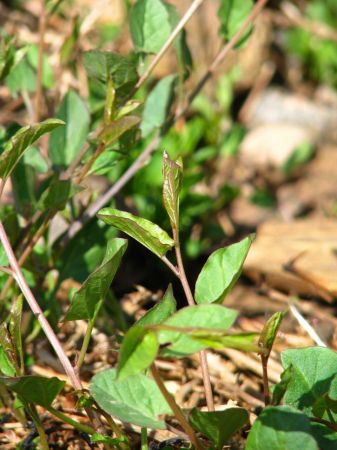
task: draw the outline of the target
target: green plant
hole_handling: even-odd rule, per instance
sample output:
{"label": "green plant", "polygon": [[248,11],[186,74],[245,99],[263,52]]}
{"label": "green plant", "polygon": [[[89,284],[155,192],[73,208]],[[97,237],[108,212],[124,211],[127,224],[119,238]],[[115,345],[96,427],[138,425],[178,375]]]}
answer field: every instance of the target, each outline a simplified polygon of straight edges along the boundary
{"label": "green plant", "polygon": [[[249,432],[246,448],[296,449],[304,441],[308,448],[334,448],[336,427],[335,352],[321,348],[289,350],[282,353],[283,374],[281,382],[271,389],[268,380],[268,359],[284,314],[278,313],[269,319],[261,333],[240,333],[230,330],[239,313],[222,305],[240,276],[243,264],[253,240],[252,236],[212,252],[199,274],[193,294],[182,255],[196,256],[213,243],[207,225],[199,243],[188,239],[189,231],[196,221],[218,211],[238,194],[238,187],[225,182],[215,196],[193,192],[190,186],[209,175],[205,162],[235,153],[243,134],[243,128],[235,124],[223,137],[220,116],[228,114],[234,72],[219,81],[222,101],[217,115],[208,99],[200,94],[201,89],[229,52],[245,44],[251,32],[253,22],[267,1],[242,1],[222,2],[219,9],[220,31],[226,42],[194,89],[184,96],[185,82],[192,70],[192,61],[183,28],[203,0],[194,0],[181,21],[174,6],[160,0],[138,0],[130,10],[130,28],[135,50],[126,56],[110,51],[91,50],[80,55],[81,20],[77,17],[60,50],[60,64],[76,75],[82,62],[88,77],[88,102],[72,88],[54,106],[55,118],[41,121],[48,99],[42,92],[56,86],[50,62],[44,51],[44,32],[51,15],[64,12],[65,1],[41,2],[40,45],[21,45],[3,34],[0,47],[0,77],[14,97],[18,97],[37,123],[21,128],[16,124],[1,128],[0,137],[0,195],[10,179],[14,201],[0,210],[0,289],[0,398],[21,424],[32,419],[39,437],[37,446],[48,449],[48,436],[40,413],[41,408],[90,438],[92,444],[100,443],[106,448],[130,449],[128,434],[115,419],[141,427],[141,447],[148,447],[147,429],[166,429],[168,416],[174,416],[185,436],[195,448],[222,448],[240,430],[249,424],[249,410],[232,406],[220,411],[215,411],[207,360],[207,349],[231,348],[261,354],[265,406]],[[159,258],[181,284],[188,306],[178,309],[171,284],[159,302],[129,328],[110,289],[128,244],[127,240],[117,237],[118,230],[126,233]],[[187,357],[195,353],[199,355],[208,412],[195,408],[188,412],[182,411],[166,387],[157,368],[156,359],[162,357],[174,359]],[[65,388],[65,382],[55,377],[49,378],[32,374],[27,345],[35,340],[43,330],[72,386],[78,409],[85,409],[90,425],[75,420],[56,407],[54,402]],[[107,330],[118,341],[118,360],[116,365],[92,376],[89,392],[83,389],[82,370],[95,324]],[[71,362],[58,337],[59,328],[80,320],[86,322],[86,331],[78,354],[72,349],[75,362]],[[84,209],[79,199],[83,184],[92,174],[103,175],[114,184],[100,198],[94,193]],[[153,86],[149,75],[172,44],[180,67],[178,73],[166,76]],[[127,210],[125,197],[133,191],[132,210],[137,209],[139,215],[117,209],[114,204],[104,208],[133,177],[121,200]],[[57,299],[63,283],[70,279],[80,284],[67,304],[65,313]],[[195,115],[178,131],[172,125],[186,113],[193,101]],[[289,170],[308,158],[307,150],[284,167]],[[54,230],[55,218],[66,223],[66,231]],[[49,134],[49,140],[42,143],[43,153],[37,149],[38,139]],[[160,143],[169,152],[155,152]],[[138,73],[143,64],[146,68],[140,78]],[[140,170],[150,157],[150,162],[144,170]],[[257,195],[256,202],[267,200]],[[149,62],[150,54],[157,55]]]}

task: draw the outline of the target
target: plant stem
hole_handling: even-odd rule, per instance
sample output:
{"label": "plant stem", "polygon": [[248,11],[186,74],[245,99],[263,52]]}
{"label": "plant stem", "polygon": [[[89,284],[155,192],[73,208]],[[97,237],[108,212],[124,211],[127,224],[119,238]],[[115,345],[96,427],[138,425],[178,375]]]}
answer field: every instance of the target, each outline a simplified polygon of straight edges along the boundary
{"label": "plant stem", "polygon": [[36,408],[34,404],[30,403],[25,403],[25,407],[34,423],[36,430],[38,433],[40,440],[40,445],[42,450],[49,450],[49,446],[46,434],[45,432],[39,416],[36,410]]}
{"label": "plant stem", "polygon": [[[195,305],[195,301],[188,281],[186,275],[185,271],[182,257],[180,244],[179,231],[176,226],[173,226],[173,236],[175,243],[175,249],[178,269],[179,273],[179,277],[189,305],[191,306]],[[209,411],[214,411],[214,403],[212,389],[208,367],[206,350],[201,350],[199,354],[201,368],[207,406]]]}
{"label": "plant stem", "polygon": [[180,274],[178,269],[168,260],[166,256],[163,256],[161,259],[171,270],[178,278],[180,278]]}
{"label": "plant stem", "polygon": [[[0,222],[0,238],[10,265],[13,271],[14,277],[28,303],[30,308],[40,324],[46,336],[54,350],[60,361],[75,390],[82,390],[82,385],[80,380],[59,341],[54,331],[47,320],[26,281],[23,275],[13,251],[6,232],[1,221]],[[98,416],[94,412],[87,408],[86,411],[93,423],[95,428],[104,434],[104,428],[101,423]]]}
{"label": "plant stem", "polygon": [[42,100],[43,88],[42,84],[43,74],[43,67],[44,45],[44,38],[46,26],[46,21],[45,0],[40,0],[41,6],[40,5],[39,26],[39,37],[38,58],[37,69],[36,86],[35,109],[35,121],[39,122],[41,114],[42,104]]}
{"label": "plant stem", "polygon": [[320,423],[325,425],[330,428],[334,431],[337,432],[337,425],[326,420],[321,418],[315,417],[310,417],[309,419],[310,421]]}
{"label": "plant stem", "polygon": [[271,400],[268,378],[268,359],[265,355],[261,354],[261,358],[263,374],[263,385],[264,401],[266,406],[270,404]]}
{"label": "plant stem", "polygon": [[93,320],[89,320],[84,338],[80,352],[80,354],[76,365],[76,369],[78,373],[79,373],[84,361],[89,344],[91,338],[91,334],[94,326],[94,318]]}
{"label": "plant stem", "polygon": [[91,427],[87,425],[81,423],[71,418],[63,413],[52,407],[47,408],[47,410],[56,417],[60,419],[61,421],[66,423],[70,425],[81,432],[91,435],[95,433],[95,430]]}
{"label": "plant stem", "polygon": [[192,3],[166,41],[162,47],[152,61],[144,73],[140,78],[128,97],[128,99],[132,97],[136,91],[140,88],[149,76],[170,47],[173,42],[178,35],[182,30],[186,24],[191,18],[195,12],[200,6],[204,0],[193,0]]}
{"label": "plant stem", "polygon": [[148,450],[148,442],[147,429],[146,427],[142,427],[141,430],[141,450]]}
{"label": "plant stem", "polygon": [[98,146],[95,152],[91,157],[90,159],[83,168],[76,181],[79,185],[88,172],[97,158],[98,158],[103,151],[104,151],[105,147],[104,143],[101,141]]}
{"label": "plant stem", "polygon": [[154,379],[163,396],[169,405],[173,412],[176,418],[187,435],[188,435],[191,442],[197,450],[202,450],[203,448],[195,433],[193,429],[186,419],[180,407],[176,403],[174,398],[167,390],[154,363],[153,363],[150,368]]}

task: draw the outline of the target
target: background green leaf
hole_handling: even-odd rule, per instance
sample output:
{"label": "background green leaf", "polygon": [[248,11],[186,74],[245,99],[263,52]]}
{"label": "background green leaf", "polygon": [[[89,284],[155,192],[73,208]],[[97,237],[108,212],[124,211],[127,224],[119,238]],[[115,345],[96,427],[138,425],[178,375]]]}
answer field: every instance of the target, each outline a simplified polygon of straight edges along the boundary
{"label": "background green leaf", "polygon": [[[243,1],[239,0],[221,0],[221,4],[218,12],[218,16],[221,24],[220,31],[224,39],[228,41],[232,38],[241,27],[243,22],[249,14],[254,4],[252,0],[247,0]],[[241,39],[239,45],[243,43],[247,38],[251,31],[251,26]]]}

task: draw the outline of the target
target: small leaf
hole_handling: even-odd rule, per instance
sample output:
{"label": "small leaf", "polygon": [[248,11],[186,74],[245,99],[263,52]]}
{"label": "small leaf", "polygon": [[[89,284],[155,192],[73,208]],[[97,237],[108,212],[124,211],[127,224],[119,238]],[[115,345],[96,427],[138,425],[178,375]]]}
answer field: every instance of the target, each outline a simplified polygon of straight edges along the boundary
{"label": "small leaf", "polygon": [[0,42],[0,81],[3,81],[7,76],[11,70],[15,63],[15,55],[16,51],[14,45],[14,38],[7,35],[2,35]]}
{"label": "small leaf", "polygon": [[49,210],[49,212],[56,211],[64,209],[69,198],[71,194],[71,184],[70,180],[63,180],[54,178],[48,188],[43,192],[39,200],[38,204],[38,208],[43,211]]}
{"label": "small leaf", "polygon": [[248,413],[246,409],[238,407],[230,407],[221,411],[207,412],[202,412],[195,408],[190,413],[189,420],[194,429],[202,433],[213,442],[217,449],[222,449],[224,445],[228,442],[229,438],[233,435],[249,421]]}
{"label": "small leaf", "polygon": [[15,366],[12,362],[2,345],[0,343],[0,372],[6,376],[10,376],[8,377],[14,376],[17,374],[17,370]]}
{"label": "small leaf", "polygon": [[117,119],[121,117],[123,117],[129,114],[141,106],[143,102],[139,100],[135,99],[130,99],[132,100],[128,100],[123,106],[119,107],[121,108],[117,111],[115,119],[116,118]]}
{"label": "small leaf", "polygon": [[104,208],[96,215],[107,224],[112,225],[132,237],[158,256],[161,257],[165,255],[174,245],[173,239],[163,230],[157,225],[145,219],[133,215],[127,212],[121,211],[111,208]]}
{"label": "small leaf", "polygon": [[153,325],[163,323],[167,319],[173,314],[175,313],[176,309],[176,301],[173,295],[172,287],[170,284],[167,290],[164,295],[163,299],[159,302],[152,308],[148,311],[137,321],[136,325],[140,325],[142,326],[149,325]]}
{"label": "small leaf", "polygon": [[195,340],[190,336],[191,332],[198,331],[193,328],[205,328],[225,331],[233,324],[237,316],[237,312],[220,305],[199,305],[186,307],[180,310],[165,321],[162,325],[178,328],[181,328],[181,331],[177,330],[163,329],[159,327],[158,338],[160,344],[165,344],[170,343],[170,345],[162,350],[161,355],[166,356],[183,357],[203,349],[207,346]]}
{"label": "small leaf", "polygon": [[130,27],[131,35],[136,51],[146,53],[157,53],[166,41],[170,34],[172,29],[170,14],[170,5],[161,0],[138,0],[132,8],[130,14]]}
{"label": "small leaf", "polygon": [[278,331],[282,321],[286,313],[284,312],[276,312],[269,318],[265,324],[260,336],[259,343],[260,348],[263,350],[263,357],[268,358],[272,349]]}
{"label": "small leaf", "polygon": [[110,414],[119,418],[120,420],[144,427],[156,429],[166,429],[165,422],[158,419],[158,415],[171,413],[170,407],[166,402],[154,380],[142,374],[133,375],[124,380],[116,380],[116,371],[112,368],[96,374],[91,380],[90,389],[91,394],[100,407]]}
{"label": "small leaf", "polygon": [[[218,16],[220,20],[221,24],[220,32],[224,39],[228,41],[235,35],[242,25],[244,21],[250,13],[252,9],[254,4],[252,0],[246,0],[243,2],[240,0],[221,0],[221,4],[218,12]],[[242,45],[250,34],[252,28],[250,27],[241,39],[238,45]]]}
{"label": "small leaf", "polygon": [[0,377],[0,383],[7,387],[10,390],[15,392],[26,401],[48,408],[50,407],[56,396],[60,393],[66,383],[55,377],[48,378],[37,376],[23,376],[21,377]]}
{"label": "small leaf", "polygon": [[127,241],[124,239],[115,238],[110,240],[107,244],[106,253],[101,264],[85,281],[79,290],[75,293],[70,306],[63,321],[80,320],[93,320],[96,316],[98,310],[105,297],[118,268],[127,247]]}
{"label": "small leaf", "polygon": [[[7,324],[3,321],[0,325],[0,345],[3,351],[2,358],[4,364],[1,370],[5,368],[9,369],[11,367],[10,371],[11,373],[14,369],[14,374],[18,374],[19,370],[19,367],[17,359],[17,355],[14,343],[13,342],[12,337],[10,333],[7,328]],[[13,375],[13,373],[9,374]]]}
{"label": "small leaf", "polygon": [[191,333],[191,337],[195,340],[199,342],[208,347],[216,349],[231,348],[243,351],[250,352],[257,352],[261,351],[260,347],[258,346],[257,339],[259,335],[258,333],[250,333],[228,334],[223,333],[225,332],[220,332],[208,330],[199,330]]}
{"label": "small leaf", "polygon": [[65,124],[63,121],[56,119],[49,119],[40,123],[22,128],[14,135],[6,146],[3,152],[0,156],[0,177],[5,179],[9,176],[24,153],[26,149],[36,141],[43,135]]}
{"label": "small leaf", "polygon": [[293,369],[293,375],[288,384],[284,397],[284,403],[291,406],[295,407],[309,415],[313,415],[313,409],[316,402],[329,393],[331,385],[336,375],[337,359],[337,353],[327,348],[316,347],[311,348],[291,349],[283,351],[281,354],[282,365],[284,369],[288,369],[291,365]]}
{"label": "small leaf", "polygon": [[212,253],[206,262],[198,277],[195,288],[195,299],[197,303],[222,303],[226,295],[232,288],[238,279],[241,273],[243,264],[247,255],[253,240],[253,235],[248,237],[237,243],[231,245],[227,247],[221,248]]}
{"label": "small leaf", "polygon": [[[21,327],[23,304],[23,296],[19,295],[13,302],[11,310],[10,320],[9,327],[9,331],[11,335],[14,346],[19,364],[23,361],[23,351],[22,344]],[[23,367],[20,367],[22,374]]]}
{"label": "small leaf", "polygon": [[50,137],[48,151],[53,164],[66,169],[83,146],[86,140],[89,129],[90,117],[88,109],[84,101],[74,91],[69,90],[63,99],[57,111],[57,117],[67,123],[66,126],[52,133]]}
{"label": "small leaf", "polygon": [[150,330],[146,330],[141,326],[135,325],[128,331],[124,338],[119,354],[117,369],[117,376],[119,380],[126,378],[131,375],[134,375],[148,368],[155,359],[159,346],[159,344],[155,333]]}
{"label": "small leaf", "polygon": [[182,182],[183,170],[182,163],[178,160],[176,161],[172,161],[167,153],[168,152],[164,152],[163,163],[163,202],[166,210],[169,216],[172,228],[178,229],[179,225],[179,195],[181,188]]}
{"label": "small leaf", "polygon": [[99,136],[100,139],[106,147],[109,146],[116,141],[125,133],[138,125],[140,121],[140,118],[136,116],[125,116],[115,120],[111,123],[105,126]]}
{"label": "small leaf", "polygon": [[294,408],[287,406],[265,407],[254,423],[249,433],[246,445],[245,450],[312,450],[320,450],[317,444],[311,433],[311,428],[309,418]]}
{"label": "small leaf", "polygon": [[177,79],[177,75],[169,75],[158,82],[147,98],[144,106],[143,119],[141,124],[142,136],[145,137],[149,136],[154,130],[163,126],[166,120],[172,103],[175,84]]}

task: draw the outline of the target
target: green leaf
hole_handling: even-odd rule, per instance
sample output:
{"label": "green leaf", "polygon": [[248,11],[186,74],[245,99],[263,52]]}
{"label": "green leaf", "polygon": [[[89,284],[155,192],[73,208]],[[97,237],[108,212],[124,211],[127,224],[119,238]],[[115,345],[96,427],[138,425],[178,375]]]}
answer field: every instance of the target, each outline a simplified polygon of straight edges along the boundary
{"label": "green leaf", "polygon": [[74,91],[69,90],[63,99],[57,111],[57,117],[67,123],[66,126],[52,133],[49,140],[49,154],[53,164],[63,168],[67,168],[71,162],[78,153],[84,144],[86,140],[89,129],[90,117],[88,109],[84,101]]}
{"label": "green leaf", "polygon": [[135,325],[128,331],[124,338],[119,354],[117,369],[117,376],[119,380],[126,378],[131,375],[134,375],[148,368],[152,363],[154,361],[158,351],[159,345],[156,335],[153,331],[144,329],[142,326]]}
{"label": "green leaf", "polygon": [[[250,13],[252,9],[254,4],[252,0],[246,0],[242,2],[241,0],[221,0],[221,4],[218,12],[218,16],[220,20],[221,25],[220,32],[223,38],[228,41],[236,34],[242,25],[244,21]],[[250,35],[252,27],[250,27],[241,39],[238,45],[240,45],[245,42],[248,36]]]}
{"label": "green leaf", "polygon": [[284,403],[293,406],[309,415],[313,415],[313,409],[316,402],[329,393],[331,385],[336,375],[337,359],[337,353],[327,348],[316,347],[311,348],[291,349],[281,352],[282,367],[286,369],[292,366],[293,373],[284,396]]}
{"label": "green leaf", "polygon": [[3,81],[7,76],[13,67],[15,62],[15,55],[16,51],[14,45],[14,38],[7,35],[2,35],[0,43],[0,81]]}
{"label": "green leaf", "polygon": [[238,407],[230,407],[221,411],[207,412],[202,412],[195,408],[190,413],[189,420],[194,429],[202,433],[212,441],[217,449],[222,449],[224,445],[228,442],[229,438],[245,425],[250,420],[246,409]]}
{"label": "green leaf", "polygon": [[168,152],[164,152],[163,163],[163,202],[166,210],[169,216],[172,228],[179,229],[179,194],[181,189],[183,172],[182,162],[178,160],[176,161],[172,161],[167,153]]}
{"label": "green leaf", "polygon": [[260,348],[263,349],[263,356],[268,358],[272,349],[278,331],[282,321],[286,313],[284,312],[276,312],[269,318],[265,324],[260,336],[259,343]]}
{"label": "green leaf", "polygon": [[144,427],[156,429],[166,429],[164,421],[158,419],[159,414],[171,413],[170,407],[166,402],[154,380],[142,374],[131,376],[124,380],[116,380],[116,370],[112,369],[108,369],[95,375],[91,380],[90,389],[91,394],[100,407],[113,416],[118,417],[120,420]]}
{"label": "green leaf", "polygon": [[104,208],[98,212],[97,216],[106,223],[115,227],[132,237],[158,256],[161,257],[165,255],[174,245],[173,239],[163,230],[157,225],[145,219],[135,216],[130,213],[110,208]]}
{"label": "green leaf", "polygon": [[98,310],[105,297],[118,268],[127,247],[127,241],[124,239],[115,238],[110,240],[107,244],[106,253],[101,264],[85,281],[79,290],[74,295],[70,306],[63,321],[82,320],[93,320],[96,316]]}
{"label": "green leaf", "polygon": [[222,303],[226,295],[232,288],[238,279],[241,273],[243,264],[253,241],[253,236],[249,236],[239,242],[217,250],[210,255],[198,277],[195,288],[195,299],[197,303],[214,303],[212,302]]}
{"label": "green leaf", "polygon": [[161,0],[138,0],[131,10],[130,15],[130,29],[131,35],[136,51],[146,53],[157,53],[162,47],[172,31],[171,16],[171,6]]}
{"label": "green leaf", "polygon": [[237,312],[220,305],[199,305],[186,307],[177,312],[165,321],[162,325],[177,328],[182,328],[180,330],[161,329],[159,326],[158,339],[160,344],[165,344],[170,343],[170,345],[162,350],[161,355],[166,356],[183,357],[203,349],[207,346],[193,339],[190,334],[195,331],[194,328],[205,328],[225,331],[233,324],[237,316]]}
{"label": "green leaf", "polygon": [[65,385],[65,381],[62,381],[55,377],[48,378],[37,376],[23,376],[21,377],[0,377],[0,383],[7,387],[10,390],[17,393],[24,400],[44,407],[49,408],[55,398],[61,391]]}
{"label": "green leaf", "polygon": [[[23,301],[23,295],[19,295],[13,302],[10,318],[9,329],[10,334],[12,337],[13,344],[16,352],[17,358],[16,358],[20,365],[21,366],[23,359],[23,354],[22,341],[21,330],[22,326],[21,323],[22,319]],[[23,367],[20,367],[22,371]],[[13,377],[13,374],[9,375]]]}
{"label": "green leaf", "polygon": [[152,133],[156,129],[162,127],[166,120],[173,100],[174,88],[177,80],[177,76],[173,74],[164,78],[158,82],[147,98],[144,106],[143,119],[141,124],[142,136],[146,137]]}
{"label": "green leaf", "polygon": [[110,77],[111,77],[119,102],[120,101],[127,96],[132,88],[136,83],[138,79],[137,68],[135,62],[119,54],[112,52],[106,52],[94,50],[92,51],[85,52],[83,56],[83,62],[89,78],[93,78],[106,85]]}
{"label": "green leaf", "polygon": [[325,450],[336,450],[337,446],[337,432],[328,427],[322,424],[318,423],[313,423],[312,421],[311,426],[311,432],[313,436],[316,440],[320,449]]}
{"label": "green leaf", "polygon": [[43,192],[39,200],[38,207],[40,210],[44,211],[48,210],[49,212],[56,211],[64,209],[69,198],[71,194],[71,184],[70,180],[63,180],[54,178],[48,188]]}
{"label": "green leaf", "polygon": [[10,333],[7,328],[7,324],[3,321],[0,325],[0,345],[2,349],[2,361],[3,365],[0,370],[7,370],[7,374],[13,375],[19,373],[19,366],[17,360],[17,355],[14,342],[13,343],[12,337]]}
{"label": "green leaf", "polygon": [[311,435],[311,430],[309,418],[297,410],[288,406],[279,406],[275,407],[271,406],[265,408],[254,423],[250,431],[246,444],[245,450],[312,450],[320,450],[315,440]]}
{"label": "green leaf", "polygon": [[191,337],[195,340],[199,342],[208,347],[216,349],[231,348],[237,349],[242,351],[251,352],[260,352],[260,347],[258,346],[257,339],[259,335],[258,333],[247,333],[231,334],[227,334],[223,332],[215,331],[208,330],[208,331],[199,330],[191,333]]}
{"label": "green leaf", "polygon": [[167,319],[173,314],[175,313],[176,309],[176,301],[173,295],[172,287],[170,284],[164,295],[162,300],[159,302],[152,308],[148,311],[137,321],[136,325],[144,326],[147,325],[153,325],[163,323]]}
{"label": "green leaf", "polygon": [[17,372],[15,367],[2,345],[0,343],[0,372],[5,375],[10,377],[11,376],[15,376]]}
{"label": "green leaf", "polygon": [[63,121],[56,119],[49,119],[40,123],[22,128],[14,135],[6,146],[3,152],[0,156],[0,177],[5,179],[9,176],[24,153],[26,149],[36,141],[43,135],[65,124]]}
{"label": "green leaf", "polygon": [[299,145],[289,157],[283,165],[282,170],[288,175],[309,161],[312,157],[315,149],[314,145],[310,142],[304,142]]}
{"label": "green leaf", "polygon": [[102,132],[100,133],[99,138],[104,144],[106,147],[109,146],[116,141],[125,133],[135,127],[140,123],[140,118],[136,116],[130,116],[125,116],[115,120],[111,123],[103,128]]}
{"label": "green leaf", "polygon": [[129,114],[141,106],[143,102],[139,100],[135,99],[130,99],[132,100],[128,100],[124,105],[119,108],[116,114],[116,119],[123,117],[128,114]]}

